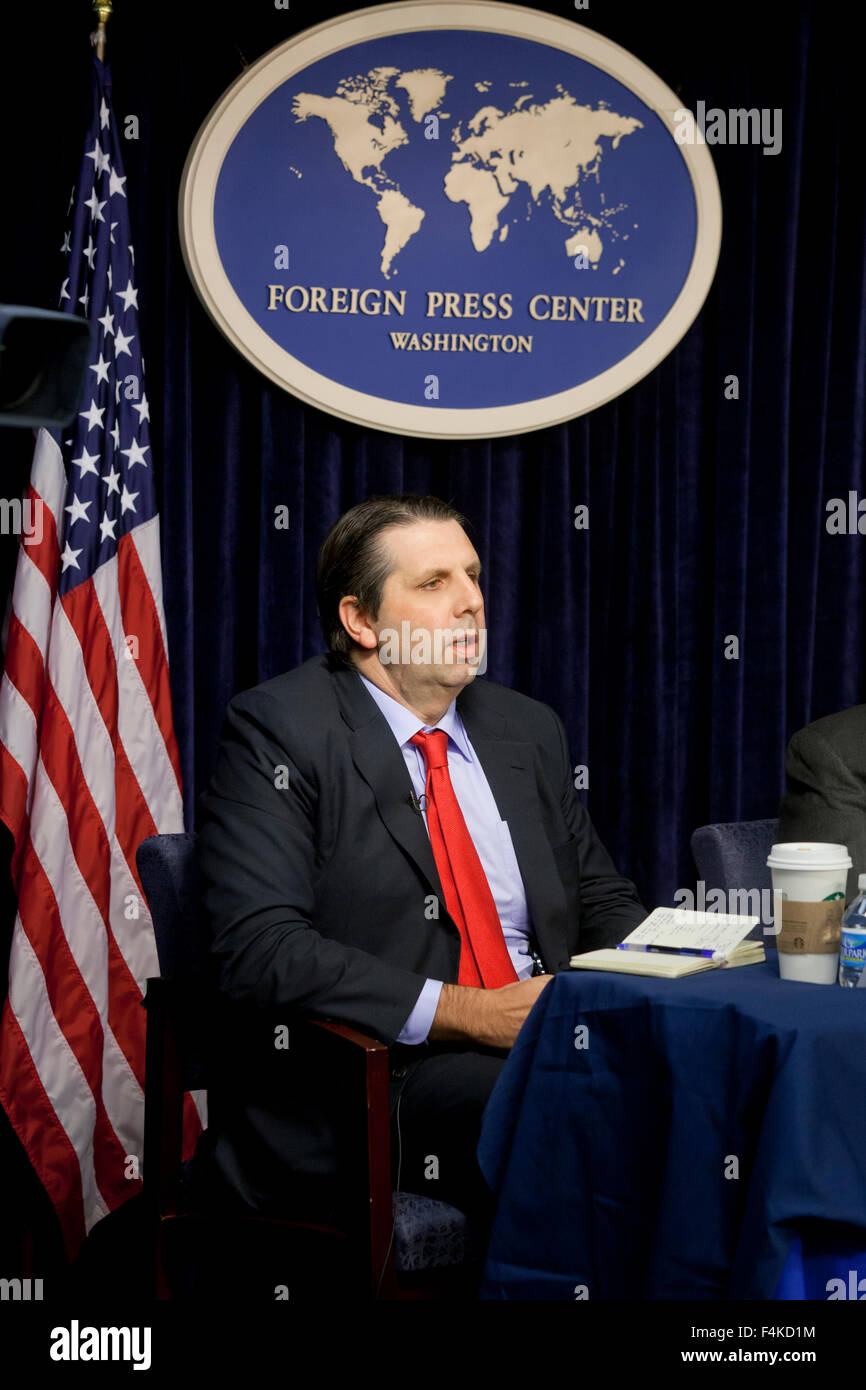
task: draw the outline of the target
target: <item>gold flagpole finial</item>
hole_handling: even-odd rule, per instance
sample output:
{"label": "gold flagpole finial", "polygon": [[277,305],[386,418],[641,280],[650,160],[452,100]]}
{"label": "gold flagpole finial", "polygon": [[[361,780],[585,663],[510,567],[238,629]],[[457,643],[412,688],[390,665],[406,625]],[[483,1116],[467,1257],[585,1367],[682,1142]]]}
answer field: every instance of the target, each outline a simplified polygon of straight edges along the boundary
{"label": "gold flagpole finial", "polygon": [[100,61],[104,63],[106,39],[106,25],[112,13],[112,0],[92,0],[92,6],[97,18],[97,29],[91,37]]}

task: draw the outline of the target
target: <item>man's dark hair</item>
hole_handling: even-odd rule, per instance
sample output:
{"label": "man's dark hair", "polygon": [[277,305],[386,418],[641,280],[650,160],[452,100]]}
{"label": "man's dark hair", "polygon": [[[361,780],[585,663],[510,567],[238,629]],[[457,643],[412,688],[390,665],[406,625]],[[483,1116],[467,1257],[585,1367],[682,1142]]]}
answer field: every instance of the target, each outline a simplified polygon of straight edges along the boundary
{"label": "man's dark hair", "polygon": [[375,619],[378,615],[384,584],[392,568],[391,559],[381,539],[381,532],[387,527],[412,524],[418,521],[456,521],[466,530],[469,524],[459,512],[435,496],[405,493],[369,497],[343,514],[328,533],[319,551],[316,576],[318,612],[323,634],[328,648],[346,660],[355,644],[343,626],[338,613],[339,603],[345,595],[354,595],[360,605]]}

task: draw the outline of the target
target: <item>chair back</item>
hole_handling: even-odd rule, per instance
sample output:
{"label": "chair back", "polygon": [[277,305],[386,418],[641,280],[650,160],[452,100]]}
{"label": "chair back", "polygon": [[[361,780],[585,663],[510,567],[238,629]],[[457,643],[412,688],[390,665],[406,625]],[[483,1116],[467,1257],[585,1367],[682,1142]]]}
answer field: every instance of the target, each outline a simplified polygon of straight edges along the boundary
{"label": "chair back", "polygon": [[180,1092],[206,1090],[206,1056],[210,1003],[205,985],[208,953],[203,931],[199,874],[194,835],[189,833],[153,835],[138,846],[136,861],[153,922],[160,972],[160,980],[149,982],[147,1000],[148,1016],[156,1021],[156,1030],[148,1029],[149,1046],[163,1034],[163,1047],[170,1028],[172,1048],[176,1050],[177,1082]]}
{"label": "chair back", "polygon": [[194,833],[154,835],[140,843],[136,855],[137,865],[152,916],[161,977],[190,983],[201,980],[206,959],[206,954],[201,925],[200,882]]}
{"label": "chair back", "polygon": [[[700,879],[704,881],[706,893],[719,888],[728,896],[727,911],[737,911],[760,916],[764,925],[769,925],[773,911],[762,911],[762,904],[772,904],[772,884],[770,871],[766,861],[778,833],[778,821],[773,819],[712,824],[697,828],[691,838],[691,848]],[[731,902],[731,894],[741,895]]]}

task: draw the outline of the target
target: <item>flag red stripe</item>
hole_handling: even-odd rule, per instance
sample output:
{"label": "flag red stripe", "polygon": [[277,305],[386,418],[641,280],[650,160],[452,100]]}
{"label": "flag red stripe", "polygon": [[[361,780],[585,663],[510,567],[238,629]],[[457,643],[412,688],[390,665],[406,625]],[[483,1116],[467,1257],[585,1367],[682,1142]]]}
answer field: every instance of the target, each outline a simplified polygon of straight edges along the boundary
{"label": "flag red stripe", "polygon": [[116,816],[115,833],[139,890],[143,894],[134,853],[142,840],[158,832],[120,738],[118,728],[118,685],[116,664],[111,637],[91,579],[75,587],[63,596],[62,604],[85,655],[85,669],[115,753],[115,796]]}
{"label": "flag red stripe", "polygon": [[12,860],[12,878],[16,882],[24,842],[23,834],[27,813],[27,804],[28,783],[25,773],[5,745],[0,742],[0,815],[12,834],[15,844]]}
{"label": "flag red stripe", "polygon": [[109,1024],[139,1083],[144,1086],[144,1029],[143,1012],[140,1007],[141,992],[116,942],[110,923],[110,848],[102,819],[90,793],[80,765],[70,724],[50,681],[46,684],[46,701],[41,750],[46,771],[66,812],[73,853],[102,917],[108,940],[109,1002]]}
{"label": "flag red stripe", "polygon": [[18,893],[18,909],[22,927],[42,968],[52,1012],[79,1064],[96,1103],[93,1158],[97,1184],[108,1206],[112,1209],[129,1196],[132,1190],[124,1176],[125,1153],[108,1118],[102,1097],[104,1032],[99,1012],[81,975],[63,929],[55,894],[28,836]]}
{"label": "flag red stripe", "polygon": [[63,607],[78,638],[84,657],[84,664],[88,680],[103,717],[107,729],[115,747],[117,740],[118,698],[116,664],[110,635],[90,578],[76,586],[62,596]]}
{"label": "flag red stripe", "polygon": [[10,616],[5,654],[4,671],[10,681],[20,693],[32,710],[38,727],[41,713],[44,684],[44,665],[42,651],[12,609]]}
{"label": "flag red stripe", "polygon": [[45,768],[66,813],[73,853],[107,928],[110,921],[110,847],[102,819],[92,797],[82,770],[72,728],[65,711],[49,678],[46,684],[45,708],[40,751]]}
{"label": "flag red stripe", "polygon": [[139,670],[150,699],[177,781],[178,791],[182,793],[180,760],[173,724],[168,668],[159,619],[151,589],[133,540],[133,533],[126,533],[120,540],[117,553],[119,590],[124,633],[139,637]]}
{"label": "flag red stripe", "polygon": [[60,556],[56,520],[50,508],[31,483],[25,495],[29,498],[33,507],[38,503],[41,507],[43,520],[42,537],[38,544],[24,544],[22,539],[19,552],[27,556],[42,573],[53,595],[57,590]]}
{"label": "flag red stripe", "polygon": [[122,744],[118,741],[116,757],[116,830],[117,838],[142,897],[146,901],[144,890],[139,877],[135,851],[143,840],[157,834],[157,829]]}
{"label": "flag red stripe", "polygon": [[23,1034],[7,999],[4,1003],[1,1033],[3,1044],[0,1054],[0,1098],[8,1116],[57,1212],[69,1259],[76,1254],[86,1235],[83,1195],[78,1157],[45,1091]]}

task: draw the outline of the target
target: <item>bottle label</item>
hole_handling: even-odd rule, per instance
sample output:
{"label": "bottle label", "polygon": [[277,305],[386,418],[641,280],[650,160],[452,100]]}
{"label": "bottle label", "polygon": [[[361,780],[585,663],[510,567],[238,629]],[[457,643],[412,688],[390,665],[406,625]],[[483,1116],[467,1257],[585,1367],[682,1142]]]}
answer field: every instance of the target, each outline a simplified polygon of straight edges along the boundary
{"label": "bottle label", "polygon": [[843,926],[841,937],[840,964],[844,967],[862,969],[866,964],[866,930],[852,930]]}

